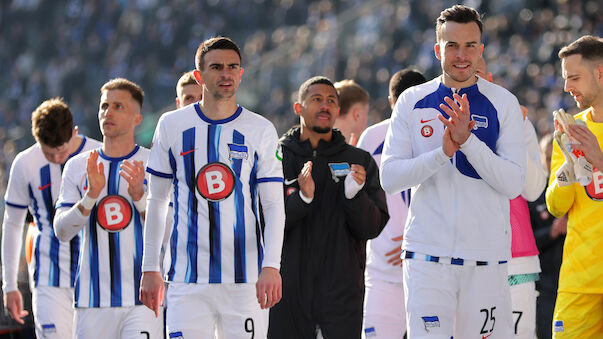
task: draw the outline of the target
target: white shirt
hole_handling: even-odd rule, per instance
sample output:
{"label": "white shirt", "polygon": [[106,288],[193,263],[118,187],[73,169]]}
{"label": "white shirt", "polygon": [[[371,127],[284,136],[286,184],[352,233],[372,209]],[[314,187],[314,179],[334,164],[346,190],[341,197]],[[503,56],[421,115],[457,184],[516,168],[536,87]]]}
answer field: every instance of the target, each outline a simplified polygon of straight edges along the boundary
{"label": "white shirt", "polygon": [[404,234],[403,249],[434,256],[458,258],[483,261],[503,261],[511,258],[510,247],[511,236],[509,208],[509,200],[519,195],[524,185],[526,162],[526,151],[523,135],[522,116],[517,99],[505,89],[480,78],[473,86],[460,89],[459,94],[467,94],[472,118],[476,124],[470,136],[450,160],[442,150],[444,126],[436,116],[442,112],[439,107],[445,96],[452,97],[453,89],[445,87],[437,77],[429,82],[407,89],[399,98],[394,109],[384,145],[381,169],[382,186],[389,194],[412,188],[412,198]]}
{"label": "white shirt", "polygon": [[[388,222],[377,238],[372,239],[367,242],[367,250],[366,273],[368,277],[381,279],[385,281],[402,283],[403,277],[403,272],[401,266],[394,266],[387,262],[391,257],[387,257],[386,253],[391,251],[397,246],[401,246],[401,241],[394,241],[391,239],[402,235],[408,211],[408,207],[410,203],[410,188],[399,193],[393,194],[386,194],[386,199],[388,208],[389,218]],[[381,159],[386,133],[390,124],[390,118],[367,128],[360,137],[357,147],[363,149],[371,154],[379,167]]]}

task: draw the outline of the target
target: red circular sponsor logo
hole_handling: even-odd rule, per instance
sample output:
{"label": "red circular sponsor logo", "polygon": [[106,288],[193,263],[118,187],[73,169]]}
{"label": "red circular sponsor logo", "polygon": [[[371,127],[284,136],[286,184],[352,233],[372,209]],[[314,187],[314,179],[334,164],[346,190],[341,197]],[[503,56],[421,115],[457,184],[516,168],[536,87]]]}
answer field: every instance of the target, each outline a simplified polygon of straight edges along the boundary
{"label": "red circular sponsor logo", "polygon": [[592,200],[599,201],[603,201],[603,173],[597,169],[598,168],[593,167],[593,178],[591,182],[586,187],[585,185],[585,190],[587,194]]}
{"label": "red circular sponsor logo", "polygon": [[421,132],[422,136],[426,137],[430,137],[433,133],[433,129],[430,125],[426,125],[421,127]]}
{"label": "red circular sponsor logo", "polygon": [[287,188],[286,192],[286,196],[289,196],[296,192],[298,190],[294,187],[291,187]]}
{"label": "red circular sponsor logo", "polygon": [[198,173],[196,179],[198,192],[207,200],[215,202],[223,200],[229,197],[234,188],[235,181],[234,174],[230,167],[222,163],[214,162],[215,163],[210,163],[202,167]]}
{"label": "red circular sponsor logo", "polygon": [[127,199],[118,195],[108,195],[99,201],[97,208],[97,222],[101,227],[110,232],[118,232],[123,230],[130,224],[132,217],[132,208]]}

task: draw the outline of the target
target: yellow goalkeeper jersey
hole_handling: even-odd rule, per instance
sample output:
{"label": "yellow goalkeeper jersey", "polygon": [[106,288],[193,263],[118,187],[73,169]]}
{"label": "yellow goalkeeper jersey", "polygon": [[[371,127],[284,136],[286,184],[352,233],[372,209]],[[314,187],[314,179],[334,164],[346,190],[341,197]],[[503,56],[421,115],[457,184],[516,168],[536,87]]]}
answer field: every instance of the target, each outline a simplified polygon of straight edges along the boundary
{"label": "yellow goalkeeper jersey", "polygon": [[[560,272],[558,292],[584,293],[603,293],[603,175],[600,169],[594,168],[592,182],[587,186],[582,186],[577,183],[563,187],[559,187],[555,179],[555,173],[565,161],[563,154],[555,141],[553,149],[551,164],[551,174],[546,194],[546,201],[548,209],[556,218],[568,213],[567,235],[564,246],[562,266]],[[592,107],[574,116],[576,120],[580,119],[586,122],[588,128],[596,135],[600,146],[603,146],[603,123],[595,123],[592,119]]]}

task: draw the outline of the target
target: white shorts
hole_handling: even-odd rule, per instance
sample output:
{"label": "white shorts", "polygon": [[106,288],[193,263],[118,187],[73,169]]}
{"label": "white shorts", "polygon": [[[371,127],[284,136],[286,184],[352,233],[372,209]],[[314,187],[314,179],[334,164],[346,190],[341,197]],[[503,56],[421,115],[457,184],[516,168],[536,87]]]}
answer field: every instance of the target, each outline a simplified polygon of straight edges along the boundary
{"label": "white shorts", "polygon": [[508,339],[513,337],[513,324],[510,291],[507,275],[507,265],[495,263],[481,266],[471,265],[457,265],[426,261],[419,259],[406,259],[403,266],[407,316],[408,337],[413,339],[426,338],[430,339],[468,338]]}
{"label": "white shorts", "polygon": [[156,318],[154,312],[142,304],[137,306],[121,307],[91,308],[76,308],[75,313],[75,333],[74,338],[83,339],[98,339],[113,338],[117,339],[121,338],[126,339],[134,338],[141,339],[163,339],[163,316],[161,311],[159,317]]}
{"label": "white shorts", "polygon": [[374,278],[367,277],[365,291],[363,330],[363,338],[372,339],[384,339],[388,338],[395,339],[402,339],[406,331],[406,327],[404,299],[404,288],[402,283],[394,283]]}
{"label": "white shorts", "polygon": [[536,305],[537,293],[535,287],[535,281],[530,281],[532,282],[523,283],[511,286],[512,307],[514,326],[515,339],[534,339],[536,334]]}
{"label": "white shorts", "polygon": [[43,286],[39,286],[32,289],[32,309],[34,317],[36,337],[41,339],[60,338],[69,338],[72,336],[73,320],[73,288],[66,288]]}
{"label": "white shorts", "polygon": [[262,310],[257,300],[255,283],[239,284],[200,284],[170,283],[167,295],[169,302],[169,307],[167,311],[167,324],[168,338],[174,339],[209,338],[251,338],[258,339],[267,337],[268,321],[268,310]]}

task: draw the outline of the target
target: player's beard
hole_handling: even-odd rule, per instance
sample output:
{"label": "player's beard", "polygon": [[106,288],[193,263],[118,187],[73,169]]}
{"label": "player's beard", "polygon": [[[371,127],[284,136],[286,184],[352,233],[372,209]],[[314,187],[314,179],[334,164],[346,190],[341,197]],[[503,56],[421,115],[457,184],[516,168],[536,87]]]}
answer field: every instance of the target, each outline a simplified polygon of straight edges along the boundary
{"label": "player's beard", "polygon": [[317,133],[324,134],[331,132],[332,128],[330,127],[322,127],[314,126],[313,125],[312,130]]}

